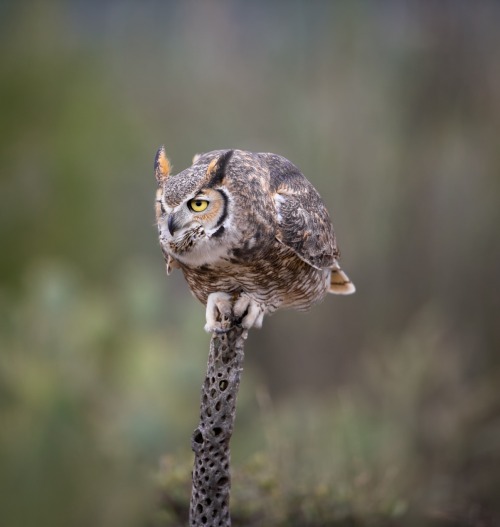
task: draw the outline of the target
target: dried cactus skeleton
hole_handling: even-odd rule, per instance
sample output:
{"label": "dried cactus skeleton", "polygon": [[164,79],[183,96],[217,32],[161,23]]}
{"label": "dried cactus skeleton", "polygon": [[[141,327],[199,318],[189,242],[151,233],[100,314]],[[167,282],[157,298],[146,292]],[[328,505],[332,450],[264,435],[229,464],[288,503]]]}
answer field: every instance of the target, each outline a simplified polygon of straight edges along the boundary
{"label": "dried cactus skeleton", "polygon": [[340,254],[328,211],[314,187],[290,161],[276,154],[247,152],[240,150],[219,150],[195,156],[191,167],[173,177],[165,150],[162,146],[155,157],[155,175],[158,186],[155,205],[159,238],[168,274],[175,268],[181,268],[193,294],[206,306],[206,330],[212,333],[206,378],[202,390],[200,422],[192,437],[192,447],[195,454],[190,519],[190,526],[229,526],[230,462],[229,444],[233,429],[237,396],[242,368],[244,341],[250,328],[261,327],[264,316],[283,308],[306,310],[330,293],[344,295],[354,293],[355,287],[339,265]]}
{"label": "dried cactus skeleton", "polygon": [[230,472],[230,449],[229,444],[233,430],[236,408],[236,403],[244,357],[245,330],[237,325],[230,319],[225,318],[221,323],[227,332],[213,335],[211,339],[206,376],[202,387],[200,417],[199,423],[192,436],[192,446],[195,456],[192,478],[192,491],[190,507],[190,527],[210,526],[223,527],[231,525],[229,503],[231,483]]}

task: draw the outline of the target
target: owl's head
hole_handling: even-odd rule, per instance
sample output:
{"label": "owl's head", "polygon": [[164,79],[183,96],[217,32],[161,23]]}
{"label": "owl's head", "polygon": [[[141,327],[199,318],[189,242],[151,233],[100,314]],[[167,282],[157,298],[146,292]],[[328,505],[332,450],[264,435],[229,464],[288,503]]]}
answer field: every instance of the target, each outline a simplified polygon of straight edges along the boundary
{"label": "owl's head", "polygon": [[231,200],[222,186],[233,150],[212,152],[211,160],[205,156],[195,157],[191,167],[174,176],[170,174],[171,167],[163,146],[158,150],[155,160],[155,174],[158,185],[156,200],[156,216],[161,246],[166,252],[183,263],[197,265],[205,264],[218,259],[223,251],[223,243]]}

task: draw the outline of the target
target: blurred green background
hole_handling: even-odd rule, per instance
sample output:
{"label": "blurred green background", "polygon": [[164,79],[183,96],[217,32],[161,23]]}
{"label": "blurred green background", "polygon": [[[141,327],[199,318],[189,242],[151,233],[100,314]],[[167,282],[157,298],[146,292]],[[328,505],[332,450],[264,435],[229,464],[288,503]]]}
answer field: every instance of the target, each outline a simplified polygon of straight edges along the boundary
{"label": "blurred green background", "polygon": [[306,315],[285,311],[265,320],[264,329],[250,333],[232,452],[235,471],[233,501],[235,525],[482,525],[496,525],[500,520],[500,11],[498,2],[228,1],[3,1],[0,5],[0,522],[1,526],[182,525],[189,489],[190,435],[195,426],[210,337],[203,332],[204,308],[191,297],[179,271],[167,279],[154,227],[152,163],[158,145],[165,144],[176,173],[188,166],[194,153],[230,147],[279,153],[296,163],[319,190],[333,216],[345,268],[359,289],[351,298],[330,297]]}

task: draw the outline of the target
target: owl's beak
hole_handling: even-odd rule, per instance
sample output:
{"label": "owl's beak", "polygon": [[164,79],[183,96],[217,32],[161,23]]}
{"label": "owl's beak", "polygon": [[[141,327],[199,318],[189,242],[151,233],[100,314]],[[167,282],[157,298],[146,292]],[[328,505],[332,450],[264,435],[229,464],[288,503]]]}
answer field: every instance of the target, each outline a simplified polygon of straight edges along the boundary
{"label": "owl's beak", "polygon": [[167,227],[172,237],[176,231],[180,229],[181,225],[176,217],[175,213],[169,215],[167,222]]}

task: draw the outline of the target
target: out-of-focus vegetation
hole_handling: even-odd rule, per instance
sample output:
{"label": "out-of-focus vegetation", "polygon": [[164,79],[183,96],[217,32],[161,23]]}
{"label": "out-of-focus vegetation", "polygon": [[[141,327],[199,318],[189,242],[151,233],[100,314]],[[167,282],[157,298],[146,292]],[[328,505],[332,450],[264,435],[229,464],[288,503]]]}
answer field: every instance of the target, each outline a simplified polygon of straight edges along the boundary
{"label": "out-of-focus vegetation", "polygon": [[[437,312],[427,312],[420,315],[394,342],[378,342],[372,349],[378,360],[364,357],[358,365],[357,379],[349,385],[321,398],[306,396],[289,398],[274,406],[265,389],[257,390],[256,396],[259,403],[259,427],[251,432],[253,445],[264,444],[237,466],[233,479],[233,517],[237,525],[321,526],[326,525],[458,525],[488,525],[500,479],[495,467],[495,438],[498,431],[497,423],[477,419],[485,408],[494,408],[496,401],[496,385],[488,385],[486,381],[468,382],[468,366],[455,356],[457,343]],[[165,510],[154,525],[165,526],[180,525],[187,514],[190,491],[188,464],[182,457],[169,455],[163,461],[160,472]],[[471,493],[479,489],[494,499],[485,507],[485,503],[471,502]],[[241,429],[235,440],[240,441]]]}
{"label": "out-of-focus vegetation", "polygon": [[278,313],[247,340],[246,365],[233,444],[234,525],[494,525],[500,522],[500,236],[500,31],[500,8],[495,2],[198,2],[40,1],[0,2],[0,523],[11,527],[37,525],[179,525],[185,522],[189,490],[190,434],[197,421],[199,389],[208,352],[208,336],[202,332],[204,309],[190,296],[180,274],[166,278],[154,228],[152,159],[159,144],[164,143],[177,171],[188,165],[193,153],[228,147],[280,153],[295,162],[319,189],[333,215],[345,267],[359,289],[352,298],[330,298],[307,314]]}

